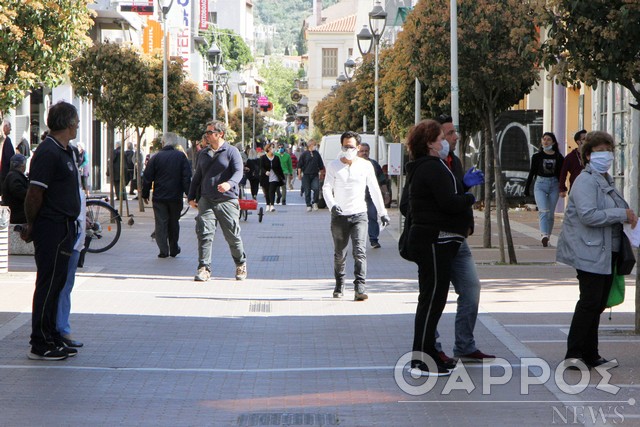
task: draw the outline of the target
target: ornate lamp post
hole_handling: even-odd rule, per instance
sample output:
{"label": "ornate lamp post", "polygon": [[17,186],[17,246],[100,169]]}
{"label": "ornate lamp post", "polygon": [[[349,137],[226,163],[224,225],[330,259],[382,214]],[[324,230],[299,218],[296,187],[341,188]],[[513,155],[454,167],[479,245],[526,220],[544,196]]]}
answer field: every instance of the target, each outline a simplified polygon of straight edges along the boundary
{"label": "ornate lamp post", "polygon": [[357,65],[355,61],[350,57],[344,64],[344,74],[349,81],[352,79],[355,73],[356,65]]}
{"label": "ornate lamp post", "polygon": [[247,83],[244,80],[239,83],[238,84],[238,90],[242,98],[241,111],[241,132],[242,146],[244,150],[245,145],[244,122],[244,112],[245,106],[244,102],[246,94]]}
{"label": "ornate lamp post", "polygon": [[379,110],[378,106],[379,102],[378,79],[379,67],[379,61],[378,57],[379,51],[379,43],[386,26],[386,20],[387,14],[384,10],[379,0],[375,4],[373,8],[369,13],[369,24],[367,28],[366,24],[357,36],[357,42],[360,53],[364,56],[369,53],[372,47],[374,48],[375,61],[374,88],[374,128],[376,146],[378,145],[379,133]]}
{"label": "ornate lamp post", "polygon": [[163,30],[163,43],[164,47],[163,54],[163,108],[162,127],[163,137],[165,137],[168,131],[168,55],[169,57],[168,37],[167,16],[173,4],[173,0],[157,0],[162,14]]}
{"label": "ornate lamp post", "polygon": [[216,96],[217,92],[216,89],[217,79],[216,74],[221,64],[221,51],[214,42],[213,42],[207,52],[207,56],[209,61],[212,78],[212,90],[213,104],[212,108],[213,120],[216,120]]}
{"label": "ornate lamp post", "polygon": [[214,76],[215,76],[219,85],[216,92],[214,98],[220,97],[222,107],[225,114],[225,123],[228,123],[228,118],[226,106],[226,100],[225,96],[227,85],[230,75],[229,71],[226,70],[223,65],[220,65],[217,72]]}

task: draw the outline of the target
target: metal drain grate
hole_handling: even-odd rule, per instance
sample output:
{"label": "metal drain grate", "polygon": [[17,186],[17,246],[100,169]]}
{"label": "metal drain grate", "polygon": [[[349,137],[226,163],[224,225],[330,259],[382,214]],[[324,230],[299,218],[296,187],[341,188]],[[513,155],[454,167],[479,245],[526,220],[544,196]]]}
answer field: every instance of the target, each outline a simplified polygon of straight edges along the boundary
{"label": "metal drain grate", "polygon": [[262,239],[293,239],[293,236],[287,235],[266,235],[264,236],[257,236],[257,238]]}
{"label": "metal drain grate", "polygon": [[271,262],[278,261],[279,259],[279,255],[272,255],[268,256],[263,256],[262,259],[263,262]]}
{"label": "metal drain grate", "polygon": [[253,413],[249,414],[243,414],[238,417],[238,426],[243,427],[274,426],[335,426],[339,425],[339,421],[336,415],[332,414],[287,413]]}
{"label": "metal drain grate", "polygon": [[272,223],[271,225],[275,227],[284,227],[284,223]]}
{"label": "metal drain grate", "polygon": [[249,307],[249,312],[271,313],[272,309],[271,308],[271,302],[267,301],[251,301]]}

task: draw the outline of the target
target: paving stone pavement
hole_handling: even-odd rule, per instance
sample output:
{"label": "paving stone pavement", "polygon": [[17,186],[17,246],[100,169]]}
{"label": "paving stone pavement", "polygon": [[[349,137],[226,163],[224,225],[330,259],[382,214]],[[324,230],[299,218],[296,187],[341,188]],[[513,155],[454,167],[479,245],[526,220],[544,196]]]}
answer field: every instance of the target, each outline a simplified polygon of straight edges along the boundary
{"label": "paving stone pavement", "polygon": [[[78,356],[61,362],[39,362],[26,359],[35,268],[32,257],[10,256],[10,272],[0,276],[0,426],[74,425],[109,426],[446,426],[640,425],[636,400],[639,379],[638,338],[633,333],[635,295],[632,276],[628,277],[626,303],[614,309],[611,321],[603,314],[600,348],[603,355],[621,362],[608,382],[621,388],[615,393],[597,388],[604,376],[593,373],[582,386],[559,388],[553,376],[565,350],[567,330],[578,294],[574,270],[555,263],[555,236],[547,249],[539,243],[536,212],[513,211],[511,224],[519,265],[499,264],[498,248],[482,248],[483,212],[477,212],[476,234],[469,239],[483,284],[480,313],[475,333],[478,348],[501,358],[490,364],[459,364],[451,378],[439,378],[432,386],[393,368],[410,348],[417,295],[417,268],[397,255],[398,213],[392,209],[392,224],[381,233],[381,249],[368,249],[368,302],[354,302],[351,288],[342,300],[332,298],[332,248],[328,210],[307,213],[298,191],[289,191],[287,203],[258,221],[255,210],[241,226],[248,260],[248,280],[235,281],[233,260],[219,231],[214,243],[213,278],[207,283],[193,282],[198,260],[192,209],[181,219],[181,253],[177,258],[157,259],[157,248],[150,236],[153,229],[152,209],[134,213],[134,225],[126,226],[116,247],[102,254],[88,254],[73,293],[71,322],[75,338],[85,343]],[[452,353],[456,294],[451,292],[439,328],[446,352]],[[534,380],[547,372],[530,364],[550,364],[549,381]],[[563,378],[570,384],[578,384],[580,373],[566,372]],[[499,379],[510,371],[513,377],[503,385]]]}

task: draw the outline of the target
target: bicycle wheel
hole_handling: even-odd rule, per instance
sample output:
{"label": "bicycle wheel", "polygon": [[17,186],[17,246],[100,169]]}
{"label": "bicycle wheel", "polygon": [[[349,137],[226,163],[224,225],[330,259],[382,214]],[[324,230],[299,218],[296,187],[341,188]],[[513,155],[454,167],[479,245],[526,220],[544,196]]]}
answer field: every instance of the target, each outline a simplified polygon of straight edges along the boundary
{"label": "bicycle wheel", "polygon": [[87,252],[94,253],[99,253],[104,252],[113,247],[117,242],[121,233],[121,218],[117,210],[107,203],[101,200],[87,200],[86,204],[87,228],[87,236],[90,237],[90,242],[87,248]]}

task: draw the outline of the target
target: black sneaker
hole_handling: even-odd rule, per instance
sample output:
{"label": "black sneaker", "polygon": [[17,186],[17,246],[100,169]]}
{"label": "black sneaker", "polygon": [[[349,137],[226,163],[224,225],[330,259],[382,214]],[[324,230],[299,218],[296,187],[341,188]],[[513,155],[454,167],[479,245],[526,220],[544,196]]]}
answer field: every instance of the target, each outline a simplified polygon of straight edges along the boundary
{"label": "black sneaker", "polygon": [[78,350],[75,348],[69,347],[65,345],[66,346],[62,346],[58,347],[58,349],[66,353],[68,357],[73,357],[77,355],[78,354]]}
{"label": "black sneaker", "polygon": [[343,287],[341,286],[336,286],[334,289],[333,294],[333,298],[341,298],[343,295]]}
{"label": "black sneaker", "polygon": [[377,248],[381,248],[381,246],[379,242],[377,240],[376,242],[372,242],[371,244],[372,248],[379,249]]}
{"label": "black sneaker", "polygon": [[69,357],[69,354],[65,351],[58,347],[52,346],[45,350],[40,350],[32,347],[30,352],[27,355],[30,360],[35,360],[52,361],[63,360]]}
{"label": "black sneaker", "polygon": [[433,372],[430,371],[428,365],[423,362],[417,363],[412,363],[412,366],[407,371],[414,377],[428,377],[433,376],[438,377],[447,376],[451,375],[451,371],[440,365],[435,365],[437,366],[437,370]]}

